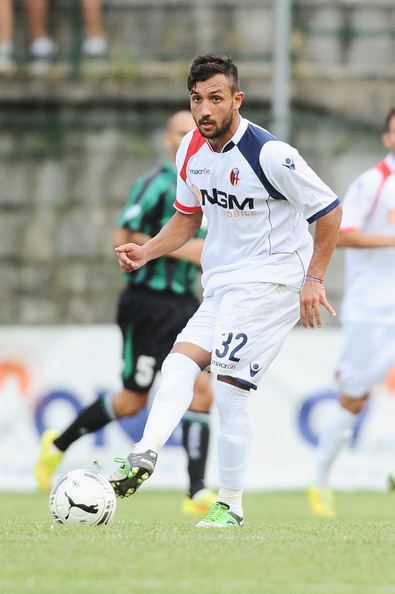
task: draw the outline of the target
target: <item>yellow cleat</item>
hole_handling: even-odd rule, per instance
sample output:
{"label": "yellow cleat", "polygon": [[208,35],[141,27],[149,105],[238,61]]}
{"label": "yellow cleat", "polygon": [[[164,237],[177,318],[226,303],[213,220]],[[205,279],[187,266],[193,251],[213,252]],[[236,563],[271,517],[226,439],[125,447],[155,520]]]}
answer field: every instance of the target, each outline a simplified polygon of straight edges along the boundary
{"label": "yellow cleat", "polygon": [[335,518],[337,514],[336,513],[334,502],[334,496],[332,492],[327,490],[322,490],[313,486],[309,487],[307,492],[310,509],[313,515],[317,517],[326,518]]}
{"label": "yellow cleat", "polygon": [[34,468],[34,475],[36,479],[39,490],[43,492],[48,492],[52,486],[52,478],[55,471],[64,456],[64,453],[56,449],[52,442],[59,436],[59,432],[54,430],[47,430],[42,434],[39,458]]}
{"label": "yellow cleat", "polygon": [[217,498],[216,494],[208,489],[204,489],[195,494],[194,498],[185,497],[182,503],[182,513],[186,515],[203,515],[207,514],[211,506],[216,502]]}

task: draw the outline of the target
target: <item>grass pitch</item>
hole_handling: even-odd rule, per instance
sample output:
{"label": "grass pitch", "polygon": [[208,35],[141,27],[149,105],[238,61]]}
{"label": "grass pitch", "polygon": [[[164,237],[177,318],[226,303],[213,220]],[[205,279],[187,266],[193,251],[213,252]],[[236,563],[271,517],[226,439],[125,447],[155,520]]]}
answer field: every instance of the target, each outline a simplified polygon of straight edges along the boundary
{"label": "grass pitch", "polygon": [[118,502],[117,516],[111,525],[94,527],[57,526],[52,523],[48,510],[48,498],[42,495],[0,493],[0,594],[288,594],[395,594],[395,493],[340,494],[337,498],[339,520],[321,520],[310,518],[304,493],[281,493],[247,494],[245,498],[246,526],[241,529],[217,530],[198,530],[193,528],[193,521],[180,515],[181,493],[142,491],[127,500]]}

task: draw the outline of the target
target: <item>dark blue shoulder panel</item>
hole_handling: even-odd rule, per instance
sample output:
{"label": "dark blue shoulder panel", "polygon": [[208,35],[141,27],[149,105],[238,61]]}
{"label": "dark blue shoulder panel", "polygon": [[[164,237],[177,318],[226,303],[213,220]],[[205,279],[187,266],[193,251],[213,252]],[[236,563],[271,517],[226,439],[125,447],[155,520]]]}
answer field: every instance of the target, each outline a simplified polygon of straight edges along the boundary
{"label": "dark blue shoulder panel", "polygon": [[286,200],[285,196],[281,194],[278,190],[274,188],[265,175],[260,163],[259,157],[262,146],[268,141],[277,140],[277,138],[264,130],[249,124],[243,136],[237,144],[238,148],[245,158],[271,197],[277,199]]}

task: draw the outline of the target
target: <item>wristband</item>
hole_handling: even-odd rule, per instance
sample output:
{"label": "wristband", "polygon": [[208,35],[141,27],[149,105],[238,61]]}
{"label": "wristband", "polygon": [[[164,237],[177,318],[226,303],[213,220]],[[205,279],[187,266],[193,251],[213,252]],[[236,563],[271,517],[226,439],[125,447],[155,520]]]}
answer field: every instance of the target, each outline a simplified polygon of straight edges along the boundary
{"label": "wristband", "polygon": [[310,276],[306,276],[305,279],[305,281],[316,282],[322,284],[320,285],[324,285],[324,280],[322,278],[318,277]]}

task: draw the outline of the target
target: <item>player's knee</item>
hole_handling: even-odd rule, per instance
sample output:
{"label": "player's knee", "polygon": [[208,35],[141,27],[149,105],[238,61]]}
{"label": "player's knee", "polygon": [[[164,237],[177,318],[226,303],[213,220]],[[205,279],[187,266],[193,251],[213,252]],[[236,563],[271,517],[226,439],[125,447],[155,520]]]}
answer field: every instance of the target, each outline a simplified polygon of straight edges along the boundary
{"label": "player's knee", "polygon": [[226,382],[216,388],[216,405],[218,410],[220,425],[220,429],[221,433],[230,435],[234,434],[241,435],[250,435],[250,423],[248,411],[248,404],[249,396],[247,392],[233,385],[229,388],[225,387]]}
{"label": "player's knee", "polygon": [[192,380],[194,384],[197,377],[201,371],[199,365],[191,358],[181,353],[175,352],[171,352],[165,359],[162,365],[161,372],[162,380],[162,384],[167,381],[180,381],[187,378]]}
{"label": "player's knee", "polygon": [[356,415],[362,411],[366,404],[368,397],[368,393],[359,398],[351,397],[346,395],[342,395],[340,399],[340,405],[347,410]]}
{"label": "player's knee", "polygon": [[139,413],[147,405],[148,395],[126,389],[122,389],[119,393],[115,394],[112,400],[112,404],[115,415],[118,419],[127,416],[132,416]]}

